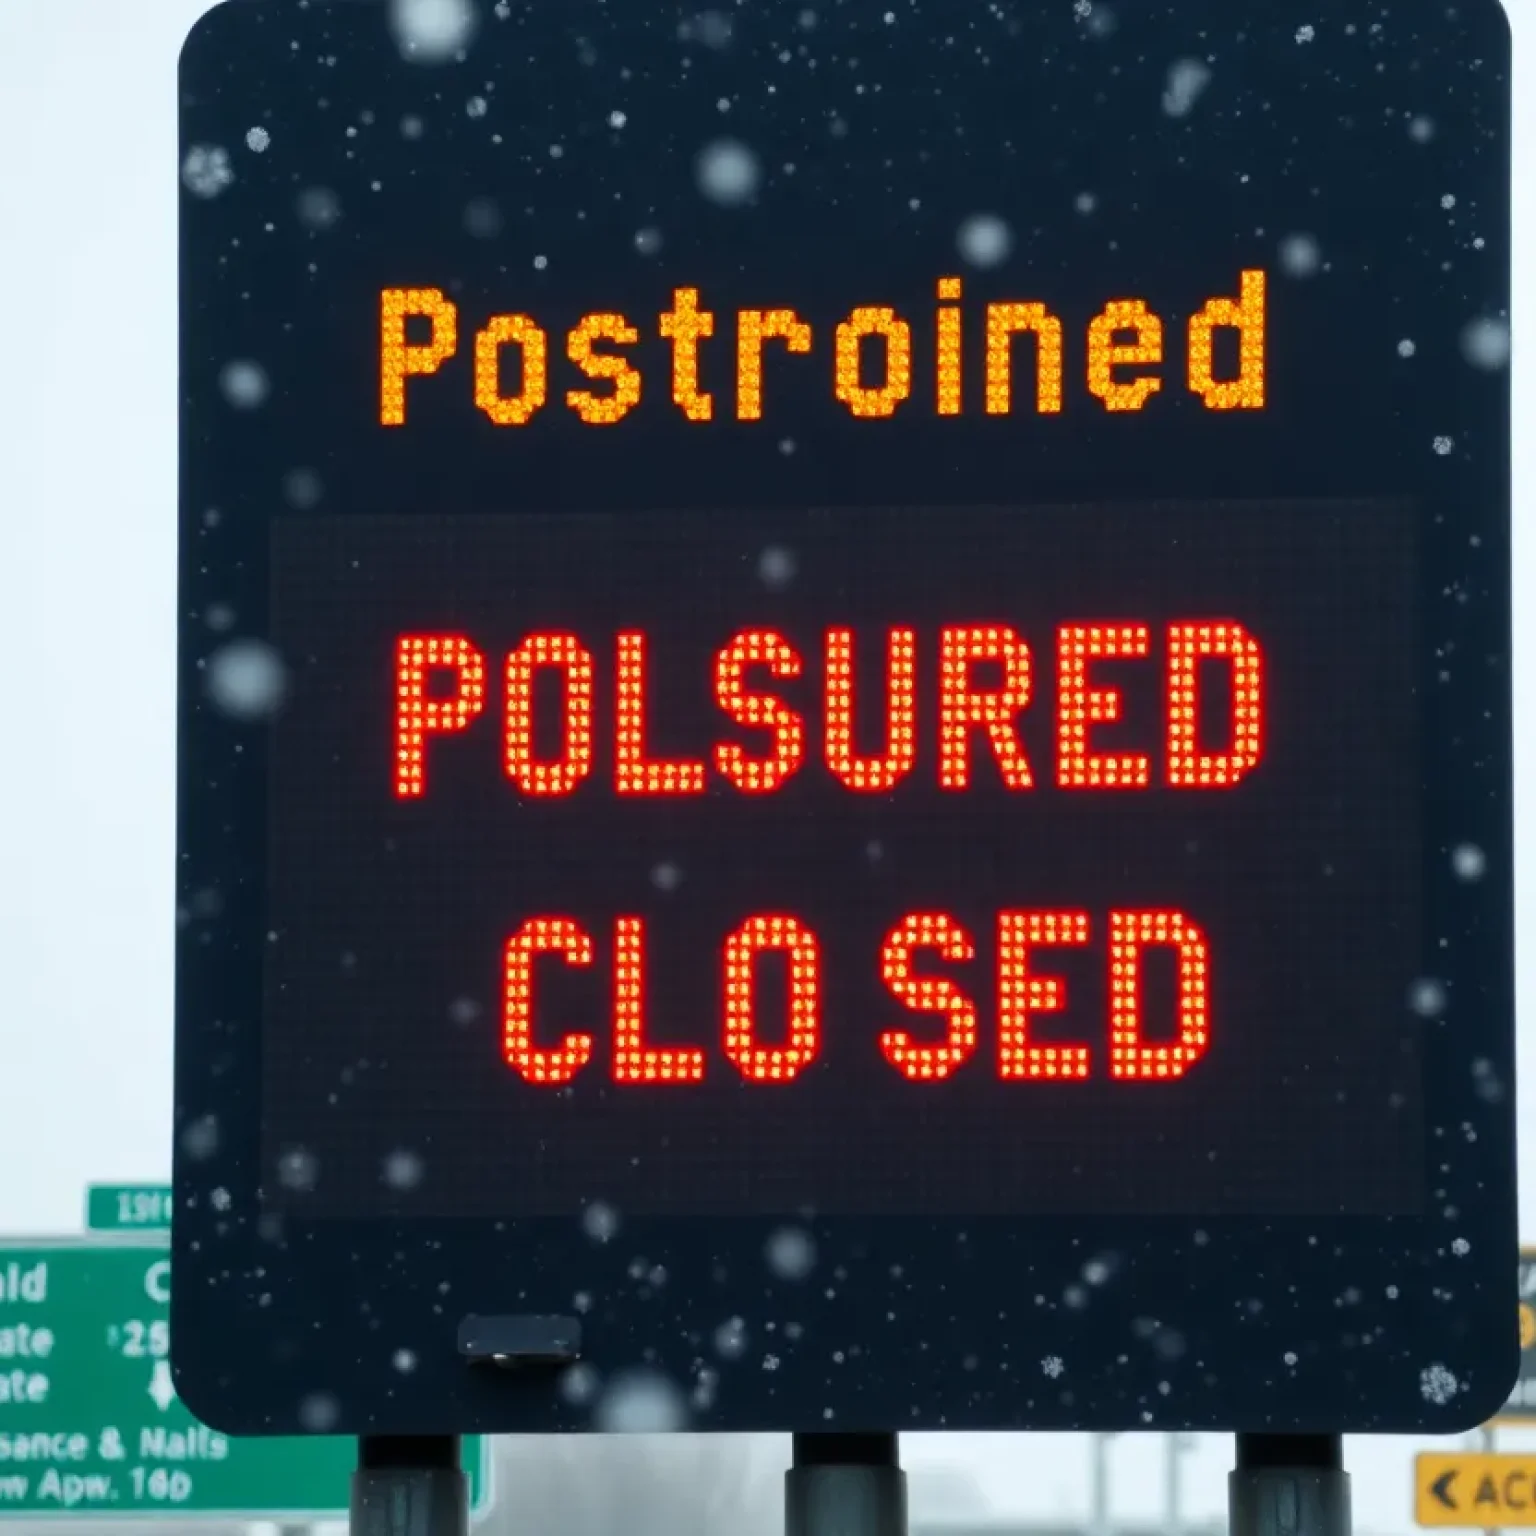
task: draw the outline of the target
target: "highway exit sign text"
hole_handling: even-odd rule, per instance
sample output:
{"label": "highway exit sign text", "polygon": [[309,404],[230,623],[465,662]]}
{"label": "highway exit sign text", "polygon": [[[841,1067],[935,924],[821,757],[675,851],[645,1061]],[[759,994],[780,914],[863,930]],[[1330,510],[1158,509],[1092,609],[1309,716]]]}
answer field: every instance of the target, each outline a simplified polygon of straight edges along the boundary
{"label": "highway exit sign text", "polygon": [[[340,1437],[242,1439],[219,1433],[195,1419],[176,1394],[169,1363],[170,1255],[163,1238],[148,1236],[0,1243],[0,1518],[63,1514],[153,1519],[182,1515],[240,1518],[339,1518],[347,1506],[355,1443]],[[480,1441],[465,1440],[465,1463],[474,1507],[488,1501],[488,1464]],[[130,1201],[130,1211],[147,1211],[150,1206]],[[152,1188],[127,1193],[153,1197]]]}

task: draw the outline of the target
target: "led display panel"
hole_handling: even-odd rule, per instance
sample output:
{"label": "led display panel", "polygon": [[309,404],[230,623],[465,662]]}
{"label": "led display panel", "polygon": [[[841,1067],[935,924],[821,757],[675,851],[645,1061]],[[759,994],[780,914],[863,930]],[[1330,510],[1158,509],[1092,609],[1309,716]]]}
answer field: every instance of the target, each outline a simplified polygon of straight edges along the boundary
{"label": "led display panel", "polygon": [[[246,0],[209,13],[181,58],[182,346],[175,1372],[194,1412],[236,1432],[537,1432],[614,1428],[613,1397],[648,1377],[693,1429],[1156,1428],[1459,1429],[1503,1403],[1515,1370],[1509,743],[1508,36],[1491,4],[1390,26],[1362,7],[1303,28],[1263,3],[1152,16],[1095,4],[954,20],[844,6],[655,14]],[[513,1371],[471,1363],[457,1341],[481,1319],[550,1320],[579,1346]]]}

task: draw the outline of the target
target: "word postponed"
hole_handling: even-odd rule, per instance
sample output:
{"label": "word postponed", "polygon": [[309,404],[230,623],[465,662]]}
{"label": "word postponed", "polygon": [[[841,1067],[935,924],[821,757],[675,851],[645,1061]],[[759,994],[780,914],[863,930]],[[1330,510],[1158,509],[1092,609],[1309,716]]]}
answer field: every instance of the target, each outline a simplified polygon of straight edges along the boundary
{"label": "word postponed", "polygon": [[[1230,789],[1259,764],[1264,736],[1264,668],[1262,647],[1241,624],[1227,620],[1170,623],[1162,635],[1163,780],[1183,789]],[[597,663],[591,650],[573,633],[535,632],[505,656],[502,666],[502,765],[521,793],[534,797],[568,796],[588,779],[594,766]],[[939,787],[962,792],[973,785],[973,743],[982,738],[1007,790],[1030,790],[1036,778],[1015,723],[1034,698],[1035,678],[1031,647],[1008,625],[946,625],[937,639],[937,697],[932,706]],[[1059,625],[1055,639],[1055,779],[1067,789],[1147,790],[1155,779],[1149,753],[1093,751],[1089,730],[1121,718],[1121,691],[1090,679],[1091,662],[1153,660],[1152,626],[1140,623]],[[802,768],[807,756],[806,718],[782,694],[751,685],[752,675],[791,685],[808,670],[803,652],[774,629],[752,628],[739,631],[712,659],[714,702],[735,726],[768,734],[768,748],[756,754],[735,741],[715,745],[710,761],[719,778],[747,795],[777,792]],[[833,780],[857,793],[888,793],[912,772],[918,759],[917,636],[911,628],[888,630],[883,653],[883,750],[877,755],[859,754],[853,630],[832,627],[821,637],[822,755]],[[394,661],[393,790],[399,799],[415,799],[427,793],[428,741],[468,730],[486,709],[489,664],[483,650],[462,634],[407,634],[397,638]],[[620,796],[686,796],[706,793],[709,769],[704,758],[656,760],[647,749],[651,677],[646,633],[635,629],[616,634],[610,696],[613,710],[613,787]],[[1200,740],[1202,670],[1210,662],[1226,667],[1230,679],[1228,741],[1217,751]],[[542,737],[560,743],[556,755],[535,752],[540,674],[559,682],[559,726]]]}
{"label": "word postponed", "polygon": [[[1110,1077],[1141,1081],[1180,1078],[1205,1052],[1209,1042],[1209,943],[1203,931],[1183,913],[1169,910],[1112,911],[1108,919]],[[726,1060],[745,1081],[766,1084],[790,1083],[818,1058],[823,1041],[823,963],[820,942],[809,924],[786,914],[758,914],[739,925],[723,942],[720,1041]],[[880,951],[880,979],[893,1002],[911,1013],[938,1017],[940,1040],[923,1044],[904,1029],[888,1029],[879,1036],[879,1053],[903,1078],[918,1083],[945,1080],[976,1055],[979,1021],[975,1002],[953,979],[917,971],[913,957],[924,950],[947,962],[970,962],[977,952],[972,934],[946,912],[909,913],[887,934]],[[1042,948],[1088,944],[1092,926],[1085,912],[1001,911],[996,917],[996,1077],[1007,1082],[1089,1077],[1091,1049],[1085,1044],[1043,1044],[1032,1039],[1034,1017],[1063,1009],[1067,990],[1061,978],[1036,972],[1032,956]],[[504,1058],[524,1081],[557,1086],[568,1083],[593,1060],[594,1035],[570,1031],[554,1046],[534,1043],[534,964],[539,957],[556,957],[569,967],[593,964],[595,941],[581,925],[566,917],[540,916],[523,923],[504,951]],[[645,922],[639,917],[620,916],[613,927],[611,1079],[624,1084],[695,1084],[706,1077],[705,1050],[695,1045],[654,1046],[645,1039]],[[1141,978],[1143,952],[1155,946],[1175,951],[1176,1027],[1171,1042],[1145,1039]],[[757,1027],[758,962],[773,957],[787,972],[787,1023],[782,1044],[765,1044]]]}
{"label": "word postponed", "polygon": [[[699,288],[679,286],[649,337],[623,312],[586,313],[564,336],[564,356],[587,387],[567,389],[563,402],[584,424],[615,425],[640,405],[645,391],[643,356],[627,350],[663,342],[670,351],[670,399],[687,421],[706,424],[717,417],[706,365],[719,366],[705,342],[734,342],[735,420],[756,421],[764,417],[768,352],[808,356],[817,350],[814,327],[792,308],[742,309],[725,318],[702,306]],[[834,327],[830,351],[832,396],[854,418],[887,419],[914,396],[915,381],[924,381],[920,403],[942,418],[964,414],[968,366],[962,280],[944,276],[938,282],[931,344],[915,355],[913,324],[888,305],[857,305]],[[1265,273],[1244,269],[1237,297],[1210,297],[1186,322],[1186,388],[1212,410],[1261,410],[1265,404]],[[407,423],[407,380],[435,374],[459,351],[459,309],[438,287],[384,288],[379,309],[379,420],[392,428]],[[525,312],[493,315],[475,333],[472,344],[474,405],[496,426],[525,426],[549,403],[551,341],[546,327]],[[1015,412],[1013,356],[1017,337],[1032,338],[1035,362],[1031,409],[1042,416],[1061,413],[1068,370],[1063,320],[1040,301],[988,302],[980,311],[984,414],[1007,417]],[[1138,412],[1166,381],[1152,370],[1165,362],[1164,321],[1140,298],[1111,300],[1085,327],[1081,367],[1086,390],[1111,412]],[[1216,334],[1223,329],[1233,333],[1236,372],[1218,379]],[[504,389],[503,367],[515,357],[521,375],[515,392]],[[426,321],[426,337],[412,340],[411,321]],[[791,390],[795,381],[786,371],[781,387]]]}

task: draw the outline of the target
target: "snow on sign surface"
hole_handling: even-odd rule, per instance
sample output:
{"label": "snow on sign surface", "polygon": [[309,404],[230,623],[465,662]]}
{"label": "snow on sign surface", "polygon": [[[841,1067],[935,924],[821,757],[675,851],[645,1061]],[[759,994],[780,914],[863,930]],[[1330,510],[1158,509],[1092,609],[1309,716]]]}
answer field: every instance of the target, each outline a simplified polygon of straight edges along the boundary
{"label": "snow on sign surface", "polygon": [[[251,0],[209,13],[182,58],[181,820],[173,1358],[178,1389],[203,1420],[237,1432],[1169,1428],[1454,1432],[1503,1404],[1515,1370],[1508,543],[1508,35],[1492,3],[1389,13],[1346,2],[1313,24],[1272,3],[978,9],[759,3],[747,11]],[[580,1343],[579,1357],[499,1371],[459,1355],[459,1323],[507,1315]]]}

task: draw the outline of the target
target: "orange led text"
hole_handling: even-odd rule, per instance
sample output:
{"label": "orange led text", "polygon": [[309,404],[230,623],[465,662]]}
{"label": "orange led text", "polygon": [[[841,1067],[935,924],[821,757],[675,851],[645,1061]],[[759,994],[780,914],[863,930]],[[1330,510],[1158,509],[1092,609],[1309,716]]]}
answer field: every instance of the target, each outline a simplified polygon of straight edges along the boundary
{"label": "orange led text", "polygon": [[820,390],[853,420],[887,420],[912,411],[940,416],[1057,416],[1072,399],[1116,415],[1139,412],[1170,390],[1193,395],[1210,411],[1260,411],[1266,404],[1266,273],[1244,268],[1233,292],[1191,303],[1181,324],[1167,322],[1142,297],[1113,298],[1083,324],[1070,324],[1041,300],[965,301],[961,277],[938,278],[932,311],[903,313],[885,304],[854,305],[837,323],[813,325],[790,306],[714,311],[696,286],[677,286],[665,311],[643,319],[604,309],[586,313],[563,333],[522,312],[494,314],[467,335],[457,305],[437,287],[384,288],[378,306],[378,420],[388,428],[406,427],[413,390],[446,387],[427,383],[433,376],[463,373],[465,400],[497,427],[524,427],[548,410],[564,410],[589,426],[614,426],[651,401],[689,423],[756,422],[772,414],[774,398]]}

